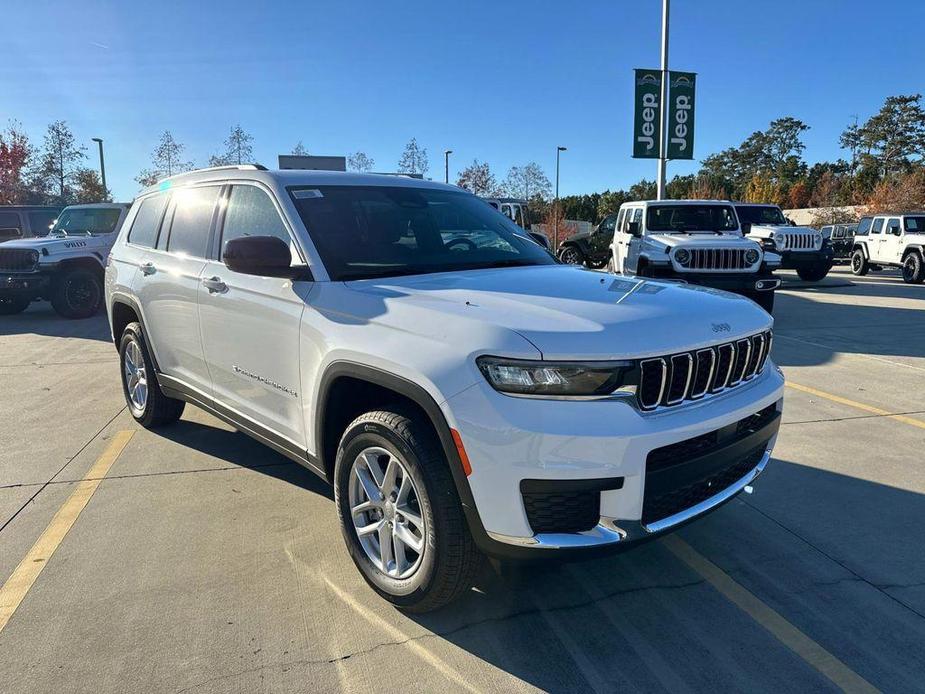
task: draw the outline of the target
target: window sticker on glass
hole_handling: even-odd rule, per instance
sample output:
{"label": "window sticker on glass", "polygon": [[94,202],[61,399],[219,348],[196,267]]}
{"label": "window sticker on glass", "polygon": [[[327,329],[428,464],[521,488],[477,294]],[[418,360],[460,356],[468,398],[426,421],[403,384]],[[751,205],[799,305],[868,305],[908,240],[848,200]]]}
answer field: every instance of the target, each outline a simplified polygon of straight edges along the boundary
{"label": "window sticker on glass", "polygon": [[292,193],[293,197],[297,199],[301,199],[322,198],[323,196],[322,192],[317,189],[304,189],[300,190],[294,190]]}

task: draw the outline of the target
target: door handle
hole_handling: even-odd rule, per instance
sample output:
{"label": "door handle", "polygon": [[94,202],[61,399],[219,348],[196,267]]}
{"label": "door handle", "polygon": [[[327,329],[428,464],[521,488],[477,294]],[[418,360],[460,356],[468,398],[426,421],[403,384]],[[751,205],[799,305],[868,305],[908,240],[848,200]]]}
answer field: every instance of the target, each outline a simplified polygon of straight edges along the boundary
{"label": "door handle", "polygon": [[149,276],[154,274],[157,270],[152,262],[146,262],[140,266],[141,271],[145,276]]}
{"label": "door handle", "polygon": [[209,291],[211,293],[225,293],[228,289],[227,285],[217,276],[214,276],[209,278],[203,278],[202,283]]}

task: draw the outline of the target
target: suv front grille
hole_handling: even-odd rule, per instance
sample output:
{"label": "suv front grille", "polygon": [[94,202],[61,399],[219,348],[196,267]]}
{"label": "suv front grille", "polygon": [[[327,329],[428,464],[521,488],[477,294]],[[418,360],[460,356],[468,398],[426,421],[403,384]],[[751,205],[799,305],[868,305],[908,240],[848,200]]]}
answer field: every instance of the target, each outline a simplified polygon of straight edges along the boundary
{"label": "suv front grille", "polygon": [[783,233],[777,238],[784,243],[778,243],[778,247],[783,250],[814,250],[816,245],[814,236],[810,234]]}
{"label": "suv front grille", "polygon": [[770,330],[749,337],[699,350],[662,357],[645,359],[640,362],[637,401],[642,410],[653,410],[660,406],[672,406],[700,398],[707,393],[716,393],[748,381],[763,370],[770,350],[772,338]]}
{"label": "suv front grille", "polygon": [[35,251],[31,249],[24,249],[16,248],[8,249],[0,248],[0,272],[30,272],[36,269],[38,261],[37,255]]}
{"label": "suv front grille", "polygon": [[746,249],[726,248],[718,248],[716,249],[690,249],[691,257],[690,263],[684,268],[691,270],[746,270],[752,266],[744,260]]}

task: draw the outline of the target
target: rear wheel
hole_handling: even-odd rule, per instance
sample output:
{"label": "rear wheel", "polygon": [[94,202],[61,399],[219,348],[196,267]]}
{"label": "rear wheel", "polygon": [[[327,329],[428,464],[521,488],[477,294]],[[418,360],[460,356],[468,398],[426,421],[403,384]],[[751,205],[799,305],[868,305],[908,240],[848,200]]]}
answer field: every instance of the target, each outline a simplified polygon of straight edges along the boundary
{"label": "rear wheel", "polygon": [[857,276],[863,276],[867,274],[869,269],[869,265],[866,257],[862,249],[858,248],[852,253],[851,260],[851,269],[853,274]]}
{"label": "rear wheel", "polygon": [[471,537],[446,459],[429,424],[420,416],[389,408],[363,414],[349,425],[341,440],[335,463],[335,499],[343,536],[352,559],[369,585],[383,597],[402,609],[412,612],[427,612],[448,604],[470,589],[483,559]]}
{"label": "rear wheel", "polygon": [[127,325],[120,341],[119,350],[123,390],[127,406],[134,419],[147,429],[173,422],[179,419],[183,411],[185,402],[167,397],[161,390],[139,323],[134,322]]}
{"label": "rear wheel", "polygon": [[31,302],[30,297],[16,294],[10,295],[0,295],[0,315],[11,315],[18,314],[26,310]]}
{"label": "rear wheel", "polygon": [[902,277],[904,282],[912,284],[917,284],[922,283],[925,278],[925,264],[920,254],[913,251],[905,258],[902,268]]}
{"label": "rear wheel", "polygon": [[567,264],[576,265],[583,265],[585,258],[583,253],[578,248],[573,245],[567,245],[560,249],[558,256],[560,261]]}
{"label": "rear wheel", "polygon": [[798,276],[803,280],[809,282],[814,282],[819,281],[826,277],[826,276],[831,269],[832,265],[828,263],[820,263],[806,267],[798,268],[797,271]]}
{"label": "rear wheel", "polygon": [[66,270],[58,279],[52,293],[51,303],[56,312],[65,317],[73,319],[80,319],[89,317],[97,313],[102,303],[103,295],[102,281],[98,273],[86,268],[77,268],[70,270]]}

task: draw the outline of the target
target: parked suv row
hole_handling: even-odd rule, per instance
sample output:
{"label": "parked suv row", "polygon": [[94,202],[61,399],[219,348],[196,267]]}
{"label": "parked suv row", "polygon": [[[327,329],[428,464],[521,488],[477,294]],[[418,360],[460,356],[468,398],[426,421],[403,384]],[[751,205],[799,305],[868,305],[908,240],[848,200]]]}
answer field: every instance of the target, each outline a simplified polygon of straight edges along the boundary
{"label": "parked suv row", "polygon": [[271,171],[246,165],[200,171],[168,179],[138,196],[114,247],[106,273],[106,302],[129,411],[146,428],[179,419],[185,403],[195,404],[319,474],[334,486],[336,508],[348,553],[373,590],[404,609],[422,611],[439,607],[469,589],[483,557],[561,557],[602,548],[624,548],[677,527],[727,501],[754,481],[768,463],[781,418],[783,378],[770,360],[771,318],[751,301],[723,293],[654,279],[614,277],[560,264],[501,213],[458,188],[409,178],[313,171]]}

